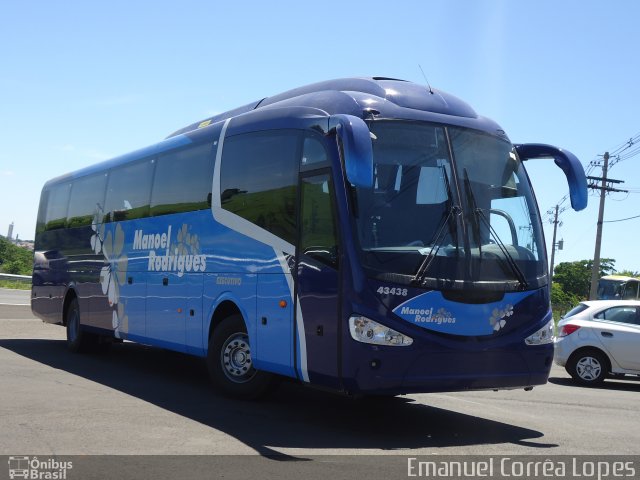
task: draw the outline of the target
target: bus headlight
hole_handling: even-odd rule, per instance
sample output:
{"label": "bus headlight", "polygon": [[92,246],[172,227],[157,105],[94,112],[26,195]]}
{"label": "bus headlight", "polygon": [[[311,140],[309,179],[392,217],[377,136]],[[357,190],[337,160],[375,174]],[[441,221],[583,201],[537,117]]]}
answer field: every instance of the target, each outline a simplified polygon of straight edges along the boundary
{"label": "bus headlight", "polygon": [[395,346],[407,346],[413,344],[413,339],[366,317],[359,315],[350,316],[349,323],[350,332],[353,339],[360,342],[378,345]]}
{"label": "bus headlight", "polygon": [[539,345],[553,343],[554,339],[554,321],[552,317],[549,322],[542,328],[536,332],[525,339],[525,343],[528,345]]}

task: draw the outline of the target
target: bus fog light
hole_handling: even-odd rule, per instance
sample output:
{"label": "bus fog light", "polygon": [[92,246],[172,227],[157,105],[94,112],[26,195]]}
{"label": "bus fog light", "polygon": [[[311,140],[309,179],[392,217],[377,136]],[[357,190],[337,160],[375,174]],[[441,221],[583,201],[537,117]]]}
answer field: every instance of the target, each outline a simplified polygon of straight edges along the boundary
{"label": "bus fog light", "polygon": [[413,344],[413,339],[394,330],[365,317],[356,315],[350,317],[349,322],[350,333],[353,339],[360,342],[378,345],[397,346],[407,346]]}
{"label": "bus fog light", "polygon": [[528,345],[539,345],[553,343],[554,339],[554,322],[553,317],[545,326],[536,332],[525,339],[525,343]]}

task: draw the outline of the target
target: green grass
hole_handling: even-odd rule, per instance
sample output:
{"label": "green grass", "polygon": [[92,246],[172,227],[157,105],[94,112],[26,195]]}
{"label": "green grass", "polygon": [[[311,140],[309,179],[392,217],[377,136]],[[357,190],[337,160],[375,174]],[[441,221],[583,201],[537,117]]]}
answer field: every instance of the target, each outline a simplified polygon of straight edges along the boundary
{"label": "green grass", "polygon": [[31,283],[22,282],[13,280],[8,280],[0,279],[0,288],[4,288],[24,290],[30,290],[31,288]]}

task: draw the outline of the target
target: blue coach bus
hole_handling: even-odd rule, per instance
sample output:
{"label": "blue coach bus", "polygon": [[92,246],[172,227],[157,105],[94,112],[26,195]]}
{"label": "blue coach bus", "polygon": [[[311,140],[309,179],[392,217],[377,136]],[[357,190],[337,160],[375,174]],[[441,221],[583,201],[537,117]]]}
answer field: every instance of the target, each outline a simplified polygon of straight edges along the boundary
{"label": "blue coach bus", "polygon": [[583,210],[587,201],[586,179],[579,161],[568,151],[542,144],[513,145],[497,123],[477,115],[471,107],[449,94],[406,81],[378,77],[331,80],[291,90],[190,125],[153,146],[53,179],[43,187],[37,223],[32,309],[43,321],[66,325],[68,348],[82,352],[124,339],[205,357],[213,382],[226,394],[249,398],[263,394],[276,376],[292,377],[308,384],[356,395],[533,387],[547,381],[553,355],[548,269],[540,217],[523,160],[552,157],[568,178],[572,207]]}

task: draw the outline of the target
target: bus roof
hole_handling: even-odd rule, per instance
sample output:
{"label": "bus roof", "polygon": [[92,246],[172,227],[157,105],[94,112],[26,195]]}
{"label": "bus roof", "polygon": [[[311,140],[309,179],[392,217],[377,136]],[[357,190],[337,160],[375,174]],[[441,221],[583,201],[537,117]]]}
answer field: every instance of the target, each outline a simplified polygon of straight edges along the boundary
{"label": "bus roof", "polygon": [[619,275],[609,275],[601,277],[601,280],[624,281],[635,280],[639,280],[638,278],[634,277]]}
{"label": "bus roof", "polygon": [[45,187],[109,169],[116,166],[180,147],[192,143],[197,136],[207,136],[207,128],[230,118],[243,117],[247,120],[254,115],[274,118],[268,110],[279,109],[278,115],[300,115],[301,108],[321,118],[336,114],[349,114],[367,118],[389,118],[453,124],[484,131],[508,139],[503,130],[492,120],[479,116],[468,104],[456,97],[440,90],[407,81],[383,77],[363,77],[330,80],[299,87],[196,122],[173,133],[164,140],[152,145],[49,180]]}
{"label": "bus roof", "polygon": [[270,108],[303,107],[315,108],[324,112],[327,116],[340,113],[366,116],[372,113],[380,117],[438,121],[458,124],[504,136],[504,132],[495,122],[480,116],[465,102],[454,96],[442,91],[408,81],[384,77],[358,77],[324,81],[296,88],[205,119],[187,126],[171,134],[168,138],[184,133],[255,110]]}

